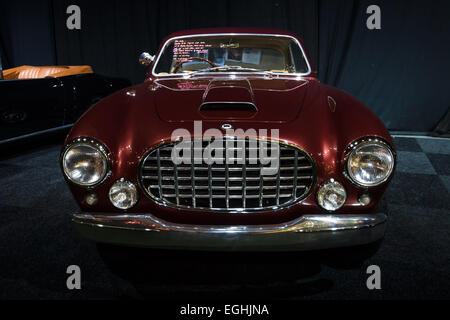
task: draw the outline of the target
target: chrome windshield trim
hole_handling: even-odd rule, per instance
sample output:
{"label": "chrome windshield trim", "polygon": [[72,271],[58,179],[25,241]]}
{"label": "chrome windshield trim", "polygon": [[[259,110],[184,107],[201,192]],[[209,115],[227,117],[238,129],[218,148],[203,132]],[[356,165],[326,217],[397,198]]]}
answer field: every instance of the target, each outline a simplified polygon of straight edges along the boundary
{"label": "chrome windshield trim", "polygon": [[[308,68],[308,71],[305,73],[288,73],[290,74],[273,72],[272,74],[278,76],[282,76],[303,77],[310,75],[312,73],[312,69],[303,47],[298,39],[290,35],[273,34],[255,33],[206,33],[204,34],[200,34],[188,35],[173,37],[169,38],[164,44],[159,52],[158,56],[153,64],[151,73],[154,77],[161,78],[169,78],[173,77],[177,78],[181,77],[182,78],[187,76],[190,74],[173,74],[159,75],[155,73],[156,66],[157,66],[161,56],[164,51],[168,45],[171,41],[180,39],[197,37],[208,36],[262,36],[283,37],[292,39],[296,42],[299,47],[301,51]],[[262,72],[239,72],[236,74],[256,74],[267,75],[267,72],[260,71]],[[234,74],[229,72],[214,72],[214,75],[227,74],[225,75]]]}

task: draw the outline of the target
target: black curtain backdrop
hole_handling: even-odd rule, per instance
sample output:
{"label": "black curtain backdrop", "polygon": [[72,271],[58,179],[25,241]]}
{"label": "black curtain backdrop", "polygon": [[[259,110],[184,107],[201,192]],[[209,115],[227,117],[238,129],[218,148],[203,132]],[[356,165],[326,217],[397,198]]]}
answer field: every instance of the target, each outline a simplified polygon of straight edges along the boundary
{"label": "black curtain backdrop", "polygon": [[[319,77],[322,82],[332,85],[350,93],[366,103],[383,121],[388,128],[396,130],[423,131],[432,131],[450,107],[450,91],[447,78],[450,71],[450,20],[448,16],[450,9],[450,1],[446,0],[423,1],[367,0],[356,1],[352,0],[344,1],[320,0]],[[372,4],[376,4],[381,7],[382,30],[369,30],[366,26],[366,8]]]}
{"label": "black curtain backdrop", "polygon": [[56,46],[55,39],[53,35],[54,31],[52,8],[50,0],[31,1],[14,1],[0,0],[0,47],[3,64],[4,69],[21,65],[50,65],[55,64],[56,60],[55,51]]}
{"label": "black curtain backdrop", "polygon": [[[35,1],[17,0],[13,2],[0,0],[0,42],[4,68],[26,64],[42,65],[55,64],[90,64],[97,73],[130,78],[135,83],[142,81],[145,71],[137,63],[138,54],[143,51],[155,53],[162,39],[169,34],[178,30],[211,27],[263,27],[284,29],[299,34],[303,39],[310,54],[321,81],[346,91],[362,100],[378,115],[391,130],[419,131],[432,131],[450,108],[450,91],[447,84],[447,74],[450,69],[450,20],[447,16],[450,11],[450,1],[444,0],[425,1],[389,0],[268,0],[233,0],[211,1],[197,0],[153,1],[135,0],[130,1],[108,0],[45,0]],[[73,3],[81,7],[81,30],[67,30],[66,25],[66,8]],[[366,27],[367,7],[373,3],[381,7],[382,30],[370,30]]]}
{"label": "black curtain backdrop", "polygon": [[[88,63],[94,66],[97,72],[125,76],[136,83],[142,80],[146,72],[137,63],[138,55],[143,51],[156,52],[162,40],[169,34],[179,30],[212,27],[265,27],[292,30],[303,35],[308,48],[316,65],[318,54],[318,3],[313,0],[303,1],[287,0],[283,1],[237,0],[211,1],[197,0],[153,1],[57,0],[53,2],[55,25],[55,37],[57,53],[57,63],[62,64],[74,64]],[[65,10],[69,4],[78,4],[82,12],[82,31],[68,31],[65,27],[67,17]]]}

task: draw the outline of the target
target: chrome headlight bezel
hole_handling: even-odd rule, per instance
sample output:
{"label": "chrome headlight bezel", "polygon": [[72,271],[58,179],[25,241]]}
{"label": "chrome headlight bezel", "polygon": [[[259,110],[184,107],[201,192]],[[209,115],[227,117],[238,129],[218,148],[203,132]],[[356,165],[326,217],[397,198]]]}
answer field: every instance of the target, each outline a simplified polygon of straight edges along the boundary
{"label": "chrome headlight bezel", "polygon": [[[60,165],[66,179],[72,183],[78,186],[86,188],[91,189],[103,183],[109,176],[111,172],[110,169],[110,158],[108,149],[104,145],[98,141],[92,138],[84,137],[79,138],[75,139],[66,145],[61,153],[60,158]],[[105,166],[100,178],[96,181],[91,183],[81,183],[75,179],[69,174],[67,169],[65,165],[65,161],[67,153],[72,149],[81,145],[87,146],[96,149],[102,155]]]}
{"label": "chrome headlight bezel", "polygon": [[[385,183],[391,178],[395,168],[396,162],[396,154],[394,150],[388,143],[383,140],[379,138],[366,137],[355,141],[351,143],[345,151],[344,164],[345,167],[344,174],[349,181],[358,186],[363,188],[376,187],[381,185]],[[390,155],[391,159],[391,163],[388,172],[384,178],[380,180],[373,183],[369,183],[358,180],[352,173],[351,169],[349,168],[351,156],[363,147],[366,147],[370,145],[374,145],[382,148],[386,150]]]}

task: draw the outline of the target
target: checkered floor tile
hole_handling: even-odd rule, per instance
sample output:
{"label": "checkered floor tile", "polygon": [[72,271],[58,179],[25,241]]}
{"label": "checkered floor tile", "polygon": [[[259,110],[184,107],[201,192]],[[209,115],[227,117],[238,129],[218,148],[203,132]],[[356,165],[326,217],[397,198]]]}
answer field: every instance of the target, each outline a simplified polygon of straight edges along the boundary
{"label": "checkered floor tile", "polygon": [[[396,178],[394,182],[401,183],[401,181],[408,182],[406,190],[410,190],[411,201],[404,200],[408,202],[414,202],[414,192],[420,193],[424,190],[424,193],[429,195],[432,187],[437,192],[436,196],[447,200],[450,196],[450,139],[430,138],[403,137],[394,136],[394,141],[397,151],[398,158],[396,172]],[[445,189],[447,193],[442,194]],[[447,202],[442,204],[448,206]]]}

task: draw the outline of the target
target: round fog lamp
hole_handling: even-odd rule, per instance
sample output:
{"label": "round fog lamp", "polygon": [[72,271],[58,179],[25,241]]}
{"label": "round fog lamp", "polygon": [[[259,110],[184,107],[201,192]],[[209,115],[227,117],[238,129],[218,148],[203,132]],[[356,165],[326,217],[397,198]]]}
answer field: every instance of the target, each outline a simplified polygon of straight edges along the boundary
{"label": "round fog lamp", "polygon": [[85,196],[85,201],[88,205],[92,206],[96,204],[97,204],[98,200],[98,198],[96,194],[94,193],[90,193]]}
{"label": "round fog lamp", "polygon": [[135,185],[129,181],[125,179],[121,178],[121,179],[115,182],[111,187],[109,191],[109,198],[111,202],[116,208],[123,209],[128,209],[134,206],[137,202],[137,190]]}
{"label": "round fog lamp", "polygon": [[331,180],[322,185],[319,190],[317,194],[317,199],[320,206],[325,209],[329,211],[333,211],[337,210],[343,206],[346,200],[347,196],[345,189],[342,184],[332,179]]}
{"label": "round fog lamp", "polygon": [[364,194],[360,196],[359,199],[360,204],[362,204],[364,206],[369,205],[371,201],[371,198],[369,194]]}

